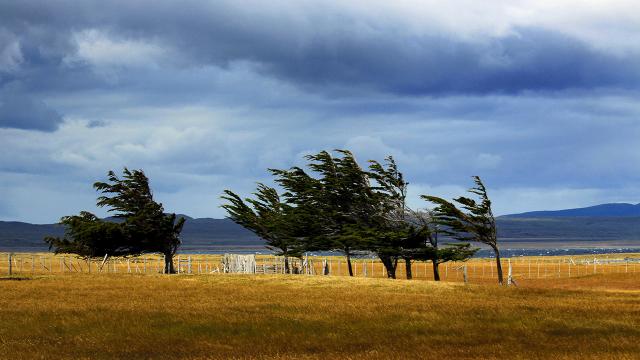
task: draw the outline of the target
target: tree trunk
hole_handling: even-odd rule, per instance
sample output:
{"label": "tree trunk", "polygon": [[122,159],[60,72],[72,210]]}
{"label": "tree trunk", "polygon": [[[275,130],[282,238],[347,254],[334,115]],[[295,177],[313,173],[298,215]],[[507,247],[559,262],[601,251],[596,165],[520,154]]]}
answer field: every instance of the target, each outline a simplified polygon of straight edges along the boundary
{"label": "tree trunk", "polygon": [[503,280],[503,273],[501,263],[501,259],[499,250],[497,247],[493,247],[496,257],[496,261],[497,271],[498,281],[500,285],[503,285],[504,281]]}
{"label": "tree trunk", "polygon": [[440,281],[439,266],[437,259],[433,259],[435,260],[432,260],[433,267],[433,271],[434,281]]}
{"label": "tree trunk", "polygon": [[173,255],[175,255],[171,252],[166,252],[168,253],[164,253],[164,273],[167,274],[173,274],[175,273],[175,269],[173,263]]}
{"label": "tree trunk", "polygon": [[412,278],[412,277],[411,258],[405,258],[404,261],[405,261],[406,277],[407,280],[411,280]]}
{"label": "tree trunk", "polygon": [[385,267],[387,273],[387,277],[393,279],[397,278],[396,277],[396,273],[397,263],[397,260],[394,265],[394,262],[390,256],[378,255],[381,260],[381,261]]}
{"label": "tree trunk", "polygon": [[289,261],[287,256],[284,256],[284,272],[285,274],[289,274],[290,272]]}
{"label": "tree trunk", "polygon": [[349,276],[353,276],[353,272],[351,260],[351,254],[348,252],[345,253],[346,256],[347,264],[349,275]]}

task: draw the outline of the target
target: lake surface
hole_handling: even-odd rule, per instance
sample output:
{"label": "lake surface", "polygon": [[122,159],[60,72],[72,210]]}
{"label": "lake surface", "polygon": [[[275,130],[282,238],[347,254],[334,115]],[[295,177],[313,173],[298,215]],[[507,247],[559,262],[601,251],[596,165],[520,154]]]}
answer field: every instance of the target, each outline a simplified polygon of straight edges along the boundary
{"label": "lake surface", "polygon": [[[640,253],[640,240],[613,240],[591,239],[577,239],[537,238],[535,239],[503,239],[500,244],[501,257],[534,256],[556,256],[625,253]],[[272,252],[264,247],[246,246],[211,245],[183,245],[178,252],[184,254],[222,254],[226,253],[247,254],[272,254]],[[25,247],[17,246],[15,247],[0,247],[0,252],[48,252],[47,247],[37,246]],[[493,257],[493,251],[485,245],[474,245],[480,248],[474,257]],[[313,256],[323,256],[342,255],[338,252],[309,252]],[[369,257],[373,255],[364,253],[359,256]]]}

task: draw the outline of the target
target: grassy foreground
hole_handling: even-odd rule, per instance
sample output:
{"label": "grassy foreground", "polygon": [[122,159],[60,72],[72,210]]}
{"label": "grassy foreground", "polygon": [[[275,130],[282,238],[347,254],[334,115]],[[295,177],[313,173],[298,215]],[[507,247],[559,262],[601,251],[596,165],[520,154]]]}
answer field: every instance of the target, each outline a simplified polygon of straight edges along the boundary
{"label": "grassy foreground", "polygon": [[640,281],[637,274],[614,273],[593,275],[523,288],[500,288],[496,286],[362,278],[272,275],[249,275],[175,276],[123,274],[86,274],[37,276],[21,280],[0,278],[0,354],[5,358],[178,358],[198,359],[219,358],[294,358],[353,359],[426,358],[461,359],[475,358],[544,359],[636,359],[640,357]]}

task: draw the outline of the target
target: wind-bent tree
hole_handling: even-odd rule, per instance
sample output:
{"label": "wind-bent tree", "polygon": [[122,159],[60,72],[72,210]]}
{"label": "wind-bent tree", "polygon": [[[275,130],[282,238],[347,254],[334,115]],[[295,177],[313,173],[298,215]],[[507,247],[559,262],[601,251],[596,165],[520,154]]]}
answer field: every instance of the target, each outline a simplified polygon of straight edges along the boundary
{"label": "wind-bent tree", "polygon": [[346,257],[349,274],[353,276],[351,258],[359,251],[366,250],[364,239],[370,234],[369,230],[375,221],[376,211],[375,204],[372,200],[374,196],[367,173],[362,170],[351,152],[344,150],[334,150],[340,155],[335,157],[326,151],[306,156],[308,167],[314,176],[306,173],[302,168],[296,167],[286,170],[270,169],[276,181],[285,191],[283,195],[287,202],[298,209],[299,218],[306,219],[305,228],[300,231],[307,250],[333,250],[342,252]]}
{"label": "wind-bent tree", "polygon": [[414,257],[417,260],[426,260],[432,262],[434,281],[440,281],[439,265],[451,261],[465,261],[472,257],[479,249],[471,247],[469,243],[451,244],[447,242],[443,248],[439,243],[439,227],[432,212],[424,211],[413,211],[409,210],[408,221],[414,225],[416,229],[415,237],[426,245],[422,247],[416,247]]}
{"label": "wind-bent tree", "polygon": [[407,192],[409,183],[405,181],[403,174],[399,171],[396,163],[392,156],[388,156],[383,164],[370,159],[369,174],[375,182],[374,188],[377,197],[373,200],[379,204],[378,209],[381,213],[380,220],[376,225],[377,234],[374,238],[370,248],[376,253],[385,267],[388,277],[395,279],[397,266],[399,259],[404,259],[407,279],[412,279],[411,262],[419,251],[418,249],[424,247],[424,242],[417,236],[419,231],[407,219],[409,209],[406,203]]}
{"label": "wind-bent tree", "polygon": [[63,239],[48,237],[44,240],[59,253],[72,253],[91,257],[108,255],[121,256],[132,256],[148,253],[162,253],[165,258],[165,273],[174,273],[173,258],[180,244],[179,235],[185,222],[184,218],[176,219],[176,214],[165,214],[162,204],[155,201],[149,185],[149,180],[141,169],[132,171],[124,167],[122,179],[110,170],[108,174],[108,182],[95,182],[94,188],[104,194],[98,198],[97,205],[101,207],[109,207],[108,212],[115,212],[114,217],[122,221],[116,223],[104,221],[87,212],[82,212],[79,216],[62,217],[61,224],[68,226]]}
{"label": "wind-bent tree", "polygon": [[258,184],[258,189],[254,194],[256,198],[252,199],[248,198],[244,200],[230,190],[225,190],[222,198],[229,203],[220,206],[227,211],[231,220],[253,232],[266,241],[268,249],[275,250],[277,255],[284,256],[286,273],[290,272],[288,257],[301,257],[304,249],[301,243],[295,235],[296,209],[282,202],[276,190],[263,184]]}
{"label": "wind-bent tree", "polygon": [[495,254],[498,278],[499,284],[503,285],[503,274],[501,264],[500,252],[498,246],[496,222],[491,207],[491,202],[488,197],[486,189],[479,176],[473,176],[476,186],[467,191],[479,197],[479,201],[466,197],[460,197],[453,199],[461,208],[448,201],[438,197],[433,196],[421,195],[422,198],[437,205],[434,210],[434,214],[438,224],[442,225],[442,233],[450,236],[459,241],[470,241],[483,243],[491,247]]}
{"label": "wind-bent tree", "polygon": [[108,182],[94,182],[94,188],[104,194],[98,198],[97,205],[101,207],[109,207],[108,211],[115,213],[114,217],[124,219],[122,225],[128,235],[128,249],[131,255],[139,255],[145,253],[163,253],[166,273],[174,273],[173,258],[181,242],[179,236],[185,221],[182,217],[177,220],[175,214],[165,214],[162,204],[154,201],[152,192],[149,185],[149,180],[142,170],[131,171],[124,167],[122,179],[110,170],[108,174]]}
{"label": "wind-bent tree", "polygon": [[433,260],[437,271],[437,265],[445,261],[465,260],[475,252],[463,245],[439,249],[432,238],[430,224],[417,222],[406,203],[408,185],[393,158],[388,156],[384,162],[369,161],[369,169],[362,169],[352,153],[346,150],[335,150],[331,152],[324,151],[304,157],[308,162],[306,168],[294,167],[286,170],[269,169],[282,191],[281,196],[276,189],[260,184],[252,199],[244,199],[227,189],[222,197],[227,202],[223,206],[232,220],[257,234],[266,241],[269,248],[278,250],[279,255],[299,257],[306,251],[340,251],[346,258],[349,275],[353,277],[352,257],[363,252],[375,253],[384,264],[388,278],[396,278],[397,263],[404,259],[408,280],[412,277],[411,260]]}

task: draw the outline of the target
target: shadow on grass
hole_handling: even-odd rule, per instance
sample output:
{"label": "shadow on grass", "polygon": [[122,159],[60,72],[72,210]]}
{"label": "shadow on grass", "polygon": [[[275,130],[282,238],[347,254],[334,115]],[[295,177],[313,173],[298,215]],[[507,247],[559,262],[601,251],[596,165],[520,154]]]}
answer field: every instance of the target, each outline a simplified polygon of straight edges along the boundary
{"label": "shadow on grass", "polygon": [[16,281],[31,280],[31,278],[23,277],[0,277],[0,281]]}

